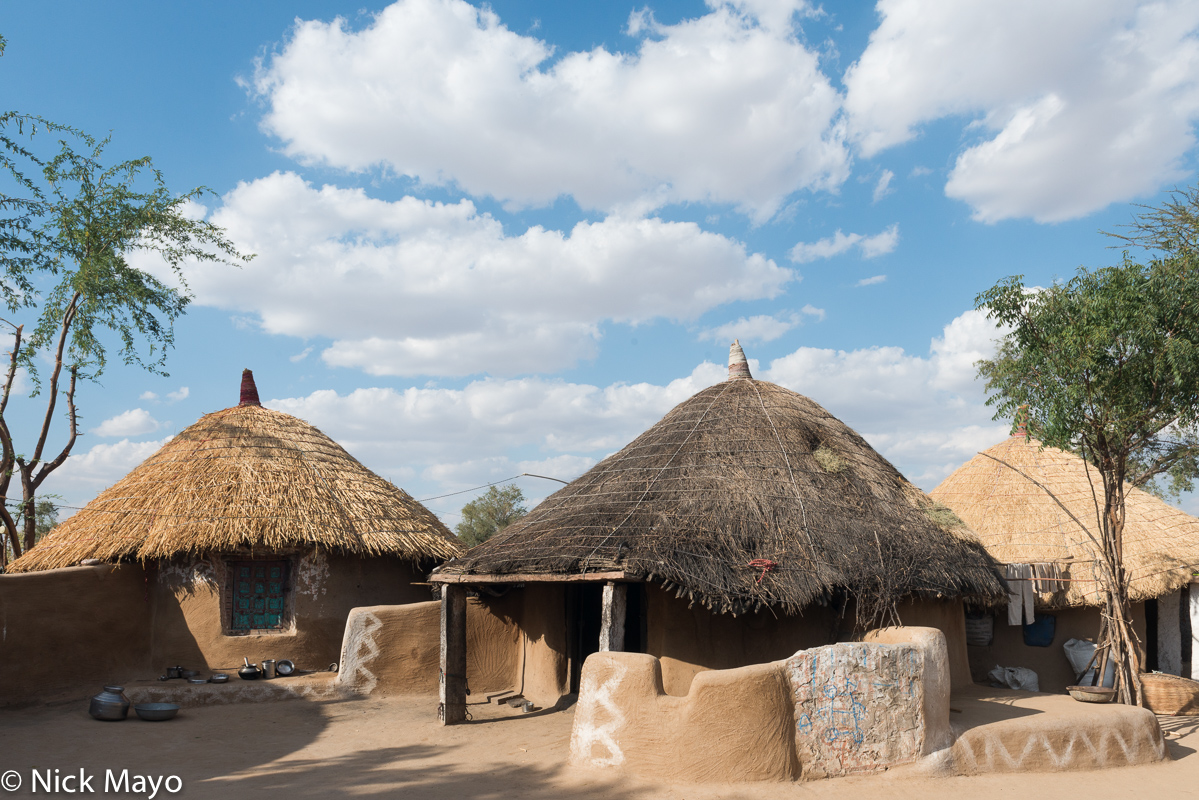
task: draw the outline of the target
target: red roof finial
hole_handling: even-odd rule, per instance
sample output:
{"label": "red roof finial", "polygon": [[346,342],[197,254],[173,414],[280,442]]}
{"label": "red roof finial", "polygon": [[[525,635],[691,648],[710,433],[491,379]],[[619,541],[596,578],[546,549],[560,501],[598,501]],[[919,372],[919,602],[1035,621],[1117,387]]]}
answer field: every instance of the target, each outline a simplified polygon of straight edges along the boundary
{"label": "red roof finial", "polygon": [[1016,429],[1013,435],[1016,438],[1027,439],[1027,425],[1028,411],[1029,405],[1023,404],[1019,407],[1016,419]]}
{"label": "red roof finial", "polygon": [[261,404],[251,369],[244,369],[243,371],[240,392],[240,399],[239,406],[261,406]]}
{"label": "red roof finial", "polygon": [[752,378],[745,354],[739,343],[736,339],[730,347],[728,374],[728,379],[750,379]]}

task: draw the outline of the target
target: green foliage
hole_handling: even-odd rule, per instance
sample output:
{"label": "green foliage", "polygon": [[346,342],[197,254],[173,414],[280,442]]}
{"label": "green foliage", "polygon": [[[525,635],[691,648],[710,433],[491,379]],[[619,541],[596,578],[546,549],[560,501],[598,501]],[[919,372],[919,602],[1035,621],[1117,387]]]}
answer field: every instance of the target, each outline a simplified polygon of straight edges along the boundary
{"label": "green foliage", "polygon": [[1175,254],[1193,253],[1199,248],[1199,186],[1171,192],[1168,200],[1159,207],[1140,205],[1134,206],[1140,210],[1131,223],[1121,226],[1124,232],[1105,232],[1106,234],[1127,244],[1162,253]]}
{"label": "green foliage", "polygon": [[[49,123],[27,117],[8,115],[0,117],[0,133],[9,134],[4,143],[10,154],[38,168],[37,181],[9,162],[7,172],[24,191],[22,197],[0,197],[0,203],[17,213],[0,223],[0,232],[9,234],[0,255],[0,292],[11,313],[34,307],[40,311],[19,361],[37,381],[37,353],[57,344],[65,319],[69,319],[66,360],[80,369],[80,377],[96,377],[104,370],[108,355],[103,333],[115,334],[123,360],[160,373],[173,340],[173,323],[191,301],[181,270],[185,262],[245,263],[249,257],[239,254],[220,228],[191,214],[192,203],[211,192],[202,186],[182,194],[172,193],[148,156],[107,166],[101,161],[108,140],[100,141],[58,125],[47,130],[68,134],[52,157],[43,159],[17,141],[27,129],[29,140]],[[177,286],[171,286],[128,261],[130,255],[140,251],[153,252],[173,273]],[[136,349],[139,340],[149,345],[144,356]]]}
{"label": "green foliage", "polygon": [[1110,467],[1119,478],[1138,486],[1162,476],[1178,488],[1190,488],[1199,454],[1199,260],[1192,251],[1158,257],[1143,266],[1125,255],[1122,265],[1090,271],[1080,268],[1073,279],[1036,292],[1026,289],[1019,276],[1007,279],[977,297],[975,306],[1012,331],[1002,341],[994,359],[979,362],[979,375],[985,379],[996,418],[1014,419],[1021,406],[1028,405],[1028,432],[1047,444],[1080,453],[1099,468]]}
{"label": "green foliage", "polygon": [[[195,203],[210,191],[202,186],[182,194],[173,193],[148,156],[109,165],[103,159],[108,140],[98,141],[80,131],[27,114],[0,112],[0,297],[13,319],[0,320],[11,331],[12,343],[0,396],[0,511],[3,531],[15,556],[22,550],[17,528],[23,528],[25,550],[37,540],[41,504],[34,501],[42,481],[66,460],[77,438],[78,420],[75,398],[78,379],[95,379],[105,371],[112,339],[122,360],[162,375],[167,351],[173,346],[173,324],[191,300],[181,268],[188,262],[211,262],[240,265],[252,258],[237,251],[222,229],[199,217]],[[5,415],[17,370],[23,367],[33,380],[35,395],[46,388],[46,412],[29,456],[17,452]],[[66,405],[67,442],[55,455],[43,454],[60,394]],[[14,477],[21,488],[16,520],[7,507]],[[129,261],[138,252],[151,256],[138,264],[160,263],[156,275]],[[39,369],[50,365],[45,388]],[[0,548],[0,566],[5,562],[5,548]]]}
{"label": "green foliage", "polygon": [[520,488],[514,484],[509,484],[499,487],[491,486],[486,493],[464,505],[462,509],[462,519],[454,531],[467,547],[473,547],[485,541],[498,532],[527,514],[523,494]]}
{"label": "green foliage", "polygon": [[1196,251],[1199,193],[1193,192],[1140,215],[1125,240],[1157,252],[1147,263],[1137,263],[1125,253],[1121,265],[1091,271],[1081,267],[1072,279],[1041,290],[1028,290],[1019,275],[1005,280],[976,297],[976,305],[1007,330],[994,358],[977,363],[997,419],[1025,418],[1029,433],[1048,445],[1077,452],[1093,466],[1097,530],[1090,534],[1099,553],[1104,595],[1099,641],[1115,658],[1120,702],[1140,704],[1140,649],[1132,621],[1128,574],[1123,559],[1126,483],[1175,492],[1190,488],[1199,470],[1199,255]]}

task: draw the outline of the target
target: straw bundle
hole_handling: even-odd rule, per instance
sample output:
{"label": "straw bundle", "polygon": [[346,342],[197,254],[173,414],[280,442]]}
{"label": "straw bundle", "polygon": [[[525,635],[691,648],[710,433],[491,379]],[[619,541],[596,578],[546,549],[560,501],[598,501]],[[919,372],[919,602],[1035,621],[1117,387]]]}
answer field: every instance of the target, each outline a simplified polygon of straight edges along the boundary
{"label": "straw bundle", "polygon": [[[1003,563],[1048,563],[1065,567],[1068,577],[1059,591],[1038,593],[1038,604],[1049,608],[1103,605],[1099,561],[1102,553],[1099,517],[1103,502],[1103,486],[1096,471],[1080,457],[1017,435],[973,457],[931,492],[932,497],[955,511],[972,529],[993,557]],[[1124,531],[1124,563],[1130,578],[1130,600],[1136,602],[1170,593],[1188,584],[1199,561],[1199,521],[1142,490],[1126,487],[1126,521]]]}
{"label": "straw bundle", "polygon": [[156,453],[58,527],[37,546],[8,566],[13,573],[71,566],[89,557],[105,561],[165,558],[181,554],[249,548],[268,551],[314,545],[359,556],[393,555],[416,560],[443,560],[462,553],[462,548],[438,518],[403,491],[371,472],[321,431],[297,418],[258,406],[256,393],[244,405],[209,414],[174,437]]}
{"label": "straw bundle", "polygon": [[774,384],[753,380],[742,360],[735,359],[734,378],[704,390],[675,408],[648,431],[540,504],[529,515],[438,571],[444,574],[534,574],[547,576],[618,570],[627,575],[660,582],[714,611],[737,613],[769,605],[791,613],[844,591],[875,612],[906,595],[967,597],[986,602],[1003,597],[1003,584],[991,559],[960,522],[944,528],[929,518],[936,505],[854,432],[813,401]]}

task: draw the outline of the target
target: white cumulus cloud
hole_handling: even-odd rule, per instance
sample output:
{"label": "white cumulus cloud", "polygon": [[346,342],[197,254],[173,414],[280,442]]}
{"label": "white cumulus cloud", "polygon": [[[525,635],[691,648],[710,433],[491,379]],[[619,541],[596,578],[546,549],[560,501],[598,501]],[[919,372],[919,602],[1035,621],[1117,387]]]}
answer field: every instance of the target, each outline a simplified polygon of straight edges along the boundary
{"label": "white cumulus cloud", "polygon": [[627,31],[637,37],[632,52],[611,51],[602,45],[586,52],[556,53],[546,42],[510,31],[492,10],[457,0],[398,0],[355,31],[346,21],[299,21],[284,47],[260,64],[251,88],[267,105],[263,128],[283,141],[284,152],[297,159],[358,171],[378,166],[432,184],[454,183],[469,195],[494,197],[518,205],[543,205],[569,194],[583,207],[601,209],[687,201],[731,203],[761,220],[769,217],[787,196],[799,190],[837,188],[849,172],[838,93],[820,68],[817,53],[805,47],[796,21],[805,4],[711,0],[707,14],[672,25],[658,25],[649,12],[633,13]]}
{"label": "white cumulus cloud", "polygon": [[825,317],[826,311],[807,304],[797,312],[792,312],[775,315],[758,315],[746,317],[701,331],[698,338],[723,343],[739,340],[750,342],[765,342],[774,341],[790,330],[803,324],[805,315],[821,322]]}
{"label": "white cumulus cloud", "polygon": [[1046,3],[1024,0],[995,4],[937,0],[879,0],[880,23],[859,60],[847,71],[845,107],[852,136],[867,157],[913,138],[924,123],[959,115],[969,124],[967,148],[960,154],[946,184],[946,193],[969,204],[979,221],[990,222],[1012,217],[1031,217],[1043,223],[1075,218],[1113,203],[1149,193],[1183,176],[1183,156],[1195,146],[1194,126],[1199,117],[1199,6],[1191,0],[1095,0],[1083,3]]}
{"label": "white cumulus cloud", "polygon": [[[527,472],[569,480],[637,436],[683,399],[727,376],[725,365],[703,363],[687,376],[666,383],[612,384],[605,387],[539,378],[476,380],[461,388],[359,389],[344,396],[332,391],[267,401],[266,405],[308,420],[339,441],[362,462],[414,490],[413,480],[423,487],[416,496],[430,496],[469,488]],[[974,362],[993,353],[996,329],[980,312],[968,311],[947,324],[924,356],[895,347],[877,347],[848,351],[803,347],[764,366],[750,356],[755,377],[775,382],[811,397],[856,430],[914,481],[928,490],[975,453],[1002,439],[1008,427],[991,421],[980,382],[975,379]],[[430,502],[440,514],[455,511],[466,501],[462,495]],[[527,493],[554,491],[552,484],[537,490],[534,482],[521,482]]]}
{"label": "white cumulus cloud", "polygon": [[884,169],[877,182],[872,194],[872,202],[877,203],[886,196],[893,193],[894,189],[890,186],[895,174],[890,169]]}
{"label": "white cumulus cloud", "polygon": [[900,236],[897,223],[877,234],[871,236],[855,233],[845,234],[839,228],[833,235],[811,243],[798,242],[789,252],[789,257],[793,262],[802,263],[838,256],[856,247],[864,258],[873,258],[890,253],[896,248]]}
{"label": "white cumulus cloud", "polygon": [[92,430],[94,434],[104,437],[123,437],[138,436],[153,432],[159,428],[159,422],[147,411],[141,408],[136,408],[127,411],[105,420]]}
{"label": "white cumulus cloud", "polygon": [[689,320],[728,302],[775,297],[795,275],[737,241],[703,230],[694,223],[612,216],[598,222],[581,222],[566,232],[533,227],[518,235],[507,235],[501,224],[468,201],[439,203],[407,197],[394,201],[372,199],[359,189],[316,188],[292,173],[278,173],[234,188],[212,217],[242,248],[259,256],[240,271],[209,265],[193,266],[187,277],[200,303],[258,316],[266,332],[334,340],[321,355],[327,364],[355,368],[379,375],[453,375],[552,372],[594,355],[602,322],[640,323],[656,319]]}

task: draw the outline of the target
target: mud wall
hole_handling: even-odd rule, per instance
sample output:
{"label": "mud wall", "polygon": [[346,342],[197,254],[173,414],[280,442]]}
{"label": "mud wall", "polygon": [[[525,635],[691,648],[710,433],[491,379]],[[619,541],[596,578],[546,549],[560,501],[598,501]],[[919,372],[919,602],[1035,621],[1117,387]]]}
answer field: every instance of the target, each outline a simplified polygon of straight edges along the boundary
{"label": "mud wall", "polygon": [[152,571],[152,662],[159,671],[176,664],[198,670],[236,668],[246,658],[252,661],[289,659],[302,669],[323,669],[338,661],[349,610],[361,606],[395,605],[432,600],[429,587],[411,585],[424,578],[409,561],[388,557],[366,559],[314,551],[293,558],[291,626],[285,631],[257,631],[242,635],[226,635],[222,620],[222,592],[226,584],[225,557],[219,555],[162,562]]}
{"label": "mud wall", "polygon": [[[688,603],[652,584],[647,587],[647,653],[661,658],[664,684],[667,693],[678,696],[686,695],[694,675],[708,669],[725,669],[785,659],[798,651],[850,639],[854,622],[852,608],[843,616],[826,607],[812,606],[799,615],[776,615],[768,611],[738,616],[713,614],[697,604],[688,609]],[[968,685],[971,681],[970,665],[965,642],[964,613],[961,601],[913,600],[900,606],[899,615],[904,627],[922,626],[940,629],[945,636],[953,685]]]}
{"label": "mud wall", "polygon": [[945,638],[949,675],[954,689],[973,684],[965,636],[965,617],[963,603],[959,600],[942,600],[922,599],[909,601],[900,605],[898,612],[902,626],[906,628],[919,627],[934,628],[941,631]]}
{"label": "mud wall", "polygon": [[569,691],[565,597],[563,584],[528,584],[521,592],[520,626],[523,636],[517,646],[520,650],[517,665],[518,674],[514,676],[512,687],[539,706],[550,707]]}
{"label": "mud wall", "polygon": [[[997,665],[1008,667],[1026,667],[1038,673],[1039,687],[1042,692],[1065,693],[1066,686],[1075,684],[1075,678],[1062,646],[1070,638],[1094,640],[1098,636],[1100,621],[1099,611],[1095,608],[1075,608],[1038,612],[1053,614],[1056,618],[1054,639],[1048,647],[1026,646],[1023,640],[1023,626],[1008,626],[1005,609],[995,618],[993,643],[989,646],[967,646],[970,670],[976,683],[990,684],[986,674]],[[1138,603],[1133,606],[1133,627],[1143,643],[1146,639],[1144,603]]]}
{"label": "mud wall", "polygon": [[572,763],[590,766],[617,767],[665,781],[736,781],[791,780],[800,777],[800,767],[794,751],[794,722],[790,688],[781,665],[774,663],[696,674],[687,696],[675,697],[664,693],[662,662],[650,655],[626,653],[596,653],[586,659],[572,733],[570,749]]}
{"label": "mud wall", "polygon": [[147,599],[146,572],[136,564],[117,567],[105,565],[0,575],[0,705],[16,703],[79,685],[94,685],[97,692],[104,683],[120,683],[128,679],[149,677],[154,669],[150,659],[150,604]]}
{"label": "mud wall", "polygon": [[[440,663],[440,600],[394,606],[357,607],[350,614],[345,626],[337,685],[356,694],[437,694]],[[468,702],[478,702],[487,692],[502,692],[511,688],[517,665],[519,632],[514,623],[498,615],[476,598],[467,601],[467,682],[472,694]]]}
{"label": "mud wall", "polygon": [[781,660],[800,650],[837,641],[840,627],[845,625],[831,609],[815,606],[796,616],[774,615],[769,610],[738,616],[711,613],[697,603],[688,609],[688,603],[654,584],[646,586],[647,604],[647,653],[661,659],[663,686],[669,695],[686,696],[696,675],[707,670],[721,670]]}
{"label": "mud wall", "polygon": [[952,663],[944,632],[934,627],[900,626],[877,629],[867,632],[863,637],[863,642],[890,644],[909,643],[919,649],[923,657],[921,680],[923,684],[923,714],[926,727],[922,755],[928,755],[952,746],[954,738],[950,722],[950,704],[951,692],[954,686],[951,675]]}
{"label": "mud wall", "polygon": [[667,781],[721,782],[813,778],[887,769],[951,747],[949,662],[943,633],[937,629],[898,627],[868,632],[865,642],[840,643],[801,651],[784,660],[725,670],[697,672],[686,696],[671,696],[664,690],[662,660],[643,654],[600,652],[587,657],[569,745],[572,763],[594,767],[615,767]]}

